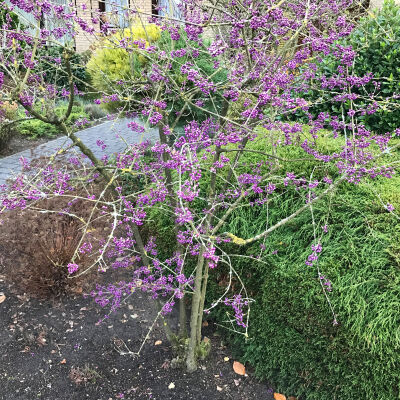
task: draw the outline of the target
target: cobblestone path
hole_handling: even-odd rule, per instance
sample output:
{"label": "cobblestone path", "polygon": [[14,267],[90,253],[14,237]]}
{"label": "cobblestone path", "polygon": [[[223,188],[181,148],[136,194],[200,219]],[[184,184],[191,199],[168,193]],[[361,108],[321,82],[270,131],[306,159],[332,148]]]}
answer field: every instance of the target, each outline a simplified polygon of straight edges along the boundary
{"label": "cobblestone path", "polygon": [[[141,135],[134,133],[127,127],[127,123],[132,120],[127,119],[120,119],[113,121],[108,121],[102,124],[75,133],[94,153],[97,157],[101,158],[104,154],[111,155],[124,150],[126,145],[120,137],[124,138],[130,144],[140,142]],[[64,148],[71,144],[71,140],[65,137],[60,137],[38,146],[0,159],[0,185],[5,184],[7,179],[20,172],[21,168],[20,158],[23,157],[29,160],[45,155],[51,155],[60,148]],[[148,130],[144,136],[144,140],[148,139],[154,142],[158,137],[158,131],[153,128]],[[107,147],[104,151],[96,144],[97,139],[101,139]]]}

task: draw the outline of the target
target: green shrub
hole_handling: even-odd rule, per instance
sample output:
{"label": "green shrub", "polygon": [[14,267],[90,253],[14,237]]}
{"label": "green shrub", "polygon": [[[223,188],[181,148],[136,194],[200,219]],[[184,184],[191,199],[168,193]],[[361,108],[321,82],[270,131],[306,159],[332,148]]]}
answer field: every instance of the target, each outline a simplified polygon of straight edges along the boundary
{"label": "green shrub", "polygon": [[[365,86],[368,93],[376,92],[379,104],[378,111],[372,114],[367,114],[363,116],[357,115],[359,122],[363,123],[369,129],[378,133],[390,132],[399,127],[400,113],[400,99],[390,99],[395,94],[400,94],[400,6],[396,5],[394,0],[385,0],[382,8],[361,19],[358,25],[348,38],[337,43],[344,46],[351,46],[358,53],[350,73],[360,77],[372,72],[375,81],[381,82],[381,87],[376,91],[373,81]],[[341,118],[342,112],[341,102],[334,101],[332,93],[314,88],[306,93],[305,98],[311,103],[317,103],[310,107],[310,111],[315,117],[321,112],[328,112]],[[319,74],[324,74],[328,78],[334,76],[338,71],[339,62],[328,56],[319,65]],[[357,107],[366,108],[369,104],[361,98],[353,102]],[[343,104],[343,114],[348,119],[347,113],[350,108],[350,100]],[[365,98],[365,91],[361,88],[358,94]],[[297,117],[304,117],[303,113],[298,113]]]}
{"label": "green shrub", "polygon": [[[41,121],[37,119],[30,120],[21,122],[18,126],[18,130],[20,134],[28,136],[34,139],[41,137],[51,137],[55,136],[60,133],[58,128],[55,126]],[[75,131],[79,129],[75,124],[78,120],[84,119],[88,119],[91,117],[84,111],[84,107],[75,105],[72,107],[72,111],[66,123],[68,127]],[[65,114],[68,106],[67,104],[62,104],[55,109],[55,113],[60,117]]]}
{"label": "green shrub", "polygon": [[[322,236],[323,251],[320,256],[318,267],[321,273],[331,281],[333,290],[329,294],[339,325],[333,325],[333,316],[322,290],[317,268],[304,265],[314,238],[310,211],[305,212],[267,237],[261,263],[241,257],[231,257],[253,300],[250,317],[249,338],[246,342],[242,335],[225,333],[232,343],[235,356],[254,367],[257,376],[272,383],[278,392],[296,396],[301,400],[383,400],[400,398],[400,243],[400,222],[383,207],[388,203],[394,204],[395,210],[400,210],[400,175],[390,179],[377,179],[357,185],[347,183],[313,207],[315,219],[321,232],[321,225],[328,224],[328,232]],[[276,200],[261,207],[246,206],[235,211],[224,230],[246,239],[263,231],[267,220],[271,226],[303,205],[305,193],[294,189],[282,191]],[[160,257],[170,256],[174,250],[170,245],[174,235],[171,219],[161,210],[152,210],[150,226],[145,228],[158,233],[157,242]],[[315,170],[312,162],[282,163],[276,174],[281,177],[286,171],[307,177],[313,172],[315,178],[336,175],[336,168],[327,164],[324,171]],[[207,296],[208,305],[222,294],[219,283],[226,281],[228,272],[222,263],[211,271]],[[225,249],[228,254],[259,255],[261,251],[259,243],[239,248],[232,244]],[[250,171],[259,160],[259,154],[246,152],[238,167],[237,174]],[[320,136],[320,147],[331,154],[340,144],[326,131]],[[284,158],[305,157],[297,146],[277,148],[278,155]],[[249,143],[247,148],[267,152],[272,148],[265,136]],[[225,307],[217,307],[212,315],[219,321],[226,320]],[[199,213],[205,206],[200,195],[196,201]],[[206,177],[202,181],[201,192],[206,191],[209,185]],[[241,286],[233,279],[233,286]],[[393,155],[393,161],[397,161],[397,156]],[[234,157],[231,152],[225,155]]]}
{"label": "green shrub", "polygon": [[[108,92],[110,88],[116,87],[118,81],[123,80],[134,81],[143,78],[142,71],[148,65],[148,60],[137,51],[129,52],[123,48],[119,47],[122,40],[133,42],[138,40],[142,40],[146,42],[146,46],[148,46],[156,41],[160,38],[161,32],[160,28],[153,24],[149,24],[144,28],[140,22],[124,30],[102,40],[92,55],[87,64],[87,70],[90,75],[94,87],[101,92]],[[136,46],[131,43],[131,47]]]}
{"label": "green shrub", "polygon": [[[10,25],[10,30],[17,30],[19,25],[21,30],[24,30],[25,28],[21,23],[20,19],[16,13],[10,11],[10,5],[8,1],[4,0],[0,0],[0,28],[8,22],[7,18],[9,17],[11,18]],[[2,57],[5,61],[9,58],[13,51],[13,50],[3,45],[2,52]],[[0,67],[0,71],[4,73],[7,77],[9,70],[2,65]],[[24,46],[24,44],[21,45]]]}
{"label": "green shrub", "polygon": [[17,103],[6,101],[4,102],[0,102],[0,150],[6,147],[13,133],[15,128],[15,124],[11,123],[17,119],[18,111],[18,107]]}
{"label": "green shrub", "polygon": [[32,119],[34,120],[24,121],[19,124],[18,130],[20,134],[28,136],[34,139],[41,137],[51,137],[56,136],[58,132],[57,128],[53,125],[51,125],[36,119]]}
{"label": "green shrub", "polygon": [[[218,70],[214,68],[214,59],[204,50],[210,43],[210,39],[203,39],[201,44],[190,42],[190,47],[198,52],[198,56],[193,58],[191,52],[187,52],[185,56],[173,59],[171,63],[170,73],[172,77],[179,86],[184,83],[186,90],[194,88],[193,84],[187,80],[181,72],[181,66],[186,63],[190,62],[194,64],[194,68],[210,81],[216,84],[225,82],[227,77],[227,72],[222,66]],[[156,44],[159,50],[169,52],[188,48],[187,44],[188,40],[185,32],[182,29],[179,40],[172,40],[168,32],[163,32],[160,39]],[[220,115],[223,102],[218,90],[214,99],[209,96],[203,97],[200,92],[192,98],[192,104],[199,100],[203,103],[201,108]],[[201,110],[196,107],[189,105],[181,120],[183,122],[194,119],[199,122],[209,116],[206,112]],[[172,121],[176,118],[175,111],[180,111],[184,105],[184,99],[178,95],[169,99],[167,108],[172,111],[169,116]]]}
{"label": "green shrub", "polygon": [[19,18],[17,14],[9,11],[9,4],[7,4],[5,0],[0,0],[0,27],[1,27],[8,22],[6,17],[8,14],[11,18],[11,24],[10,29],[16,29],[19,23],[20,23]]}
{"label": "green shrub", "polygon": [[[158,54],[164,52],[168,55],[173,51],[187,48],[187,37],[185,31],[180,31],[180,40],[172,40],[169,33],[152,24],[146,25],[145,30],[140,22],[103,40],[94,52],[87,65],[87,69],[93,85],[99,92],[112,93],[120,93],[121,100],[104,104],[105,108],[110,111],[114,111],[123,106],[128,110],[134,108],[135,104],[126,98],[127,93],[121,93],[121,86],[117,83],[122,80],[129,82],[124,86],[136,87],[135,96],[140,98],[150,95],[149,88],[143,89],[139,88],[139,82],[143,82],[152,65],[151,59],[141,55],[139,51],[132,51],[136,45],[130,44],[130,51],[119,47],[121,40],[132,42],[140,39],[146,42],[146,46],[153,45],[157,49],[154,56],[159,60]],[[192,41],[189,45],[199,53],[196,58],[192,58],[191,51],[179,58],[168,59],[169,67],[169,75],[179,87],[184,83],[187,90],[195,86],[185,78],[181,71],[181,66],[189,61],[195,62],[195,68],[206,77],[211,76],[214,83],[224,81],[226,77],[226,71],[222,69],[218,72],[214,67],[213,59],[203,49],[209,41],[205,40],[201,45]],[[176,116],[175,112],[182,109],[184,102],[180,96],[171,94],[168,98],[168,108],[172,121]],[[189,115],[188,119],[204,120],[204,113],[196,107],[189,106],[184,115]],[[209,98],[201,107],[215,112],[222,104],[221,98],[216,98],[213,103]],[[192,102],[201,99],[201,94],[192,97]],[[182,121],[186,120],[183,116]]]}
{"label": "green shrub", "polygon": [[106,113],[99,105],[95,104],[91,103],[93,104],[85,104],[84,107],[84,112],[90,116],[90,119],[95,120],[97,120],[103,118],[107,115]]}
{"label": "green shrub", "polygon": [[[39,55],[38,59],[40,63],[38,67],[39,71],[44,71],[44,78],[47,83],[54,84],[59,88],[69,88],[69,79],[63,58],[64,47],[51,45],[53,46],[44,47],[39,49]],[[86,70],[85,59],[86,58],[85,54],[73,53],[70,57],[71,71],[74,77],[74,82],[77,88],[81,90],[85,88],[88,77]]]}
{"label": "green shrub", "polygon": [[[328,233],[322,236],[323,251],[318,264],[321,273],[331,281],[333,289],[329,296],[337,316],[338,326],[333,325],[333,316],[322,291],[317,268],[304,265],[314,240],[311,213],[306,211],[288,224],[269,235],[265,243],[266,248],[262,259],[267,265],[238,257],[235,266],[255,301],[252,306],[248,341],[244,343],[243,336],[232,336],[238,356],[255,367],[256,375],[274,384],[279,392],[309,400],[383,400],[400,398],[400,273],[400,224],[394,216],[385,210],[384,205],[389,202],[400,210],[400,176],[389,180],[381,179],[358,185],[346,184],[334,194],[314,206],[314,213],[317,223],[328,224]],[[270,224],[279,221],[305,203],[300,193],[294,190],[282,194],[277,200],[261,208],[246,207],[236,211],[226,229],[239,237],[249,237],[263,231],[267,217]],[[287,171],[306,176],[313,170],[311,162],[286,165]],[[239,249],[240,254],[253,255],[261,254],[259,244]],[[213,284],[207,296],[212,302],[220,292],[219,284]],[[226,273],[223,266],[211,272],[222,280]],[[250,144],[250,149],[265,149],[265,143],[256,141]],[[244,232],[245,221],[254,221],[250,231]],[[381,202],[375,193],[380,193]],[[245,155],[244,160],[252,161]],[[218,317],[224,314],[223,308]]]}

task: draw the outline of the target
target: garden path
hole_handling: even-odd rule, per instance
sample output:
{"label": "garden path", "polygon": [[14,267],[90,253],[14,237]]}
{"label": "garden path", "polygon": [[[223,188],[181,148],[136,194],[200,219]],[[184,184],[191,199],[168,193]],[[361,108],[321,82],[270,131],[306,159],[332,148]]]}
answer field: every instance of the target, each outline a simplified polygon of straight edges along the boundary
{"label": "garden path", "polygon": [[[104,155],[111,155],[115,153],[123,151],[127,146],[121,137],[131,144],[140,142],[142,135],[134,133],[126,126],[131,119],[124,118],[112,121],[108,121],[102,124],[79,131],[75,134],[95,153],[96,157],[100,158]],[[22,168],[21,164],[19,160],[23,157],[29,160],[42,156],[51,155],[61,148],[66,148],[73,142],[68,138],[63,136],[56,139],[51,140],[32,149],[25,150],[21,152],[0,159],[0,185],[5,184],[7,179],[20,172]],[[156,141],[158,134],[156,128],[150,128],[143,137],[144,140]],[[96,143],[97,139],[101,139],[107,147],[103,151]]]}

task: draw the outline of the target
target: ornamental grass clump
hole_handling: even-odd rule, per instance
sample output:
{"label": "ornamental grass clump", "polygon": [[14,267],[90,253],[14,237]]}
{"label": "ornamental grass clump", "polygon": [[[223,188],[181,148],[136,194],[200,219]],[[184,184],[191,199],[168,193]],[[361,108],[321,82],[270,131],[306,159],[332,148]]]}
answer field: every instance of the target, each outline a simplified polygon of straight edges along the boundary
{"label": "ornamental grass clump", "polygon": [[[75,194],[75,199],[59,198],[47,199],[38,199],[30,209],[16,209],[9,212],[2,218],[2,228],[0,234],[0,251],[2,255],[2,264],[6,271],[8,280],[18,288],[31,296],[45,299],[64,296],[78,292],[82,293],[82,288],[90,289],[89,282],[96,276],[98,268],[90,268],[93,262],[92,253],[101,246],[98,239],[98,232],[108,229],[106,219],[102,218],[101,211],[91,207],[90,203],[83,201],[86,191],[82,190]],[[61,166],[55,174],[51,167],[45,168],[46,183],[58,185],[59,194],[64,191],[60,187],[61,179],[66,179],[74,171],[64,172],[63,178],[61,178]],[[70,274],[77,271],[75,260],[79,259],[80,268],[86,267],[88,272],[73,280],[69,279]],[[49,160],[44,158],[30,165],[26,160],[22,160],[27,175],[33,170],[35,164],[45,165]],[[91,231],[83,237],[84,218],[95,218]],[[96,184],[91,184],[91,191],[97,191]],[[56,175],[58,179],[57,184],[52,180]],[[17,180],[13,185],[19,185]]]}
{"label": "ornamental grass clump", "polygon": [[[282,246],[295,240],[300,229],[290,231],[298,219],[313,214],[312,222],[301,227],[304,258],[298,273],[304,275],[306,294],[324,299],[323,322],[334,332],[340,329],[341,317],[331,299],[336,288],[319,263],[330,243],[325,241],[325,225],[333,207],[344,205],[333,201],[350,188],[380,179],[389,180],[397,175],[398,142],[396,130],[378,137],[353,117],[349,123],[329,114],[310,116],[308,125],[282,122],[300,110],[307,113],[311,104],[300,94],[316,79],[326,91],[339,90],[346,96],[369,87],[371,74],[356,76],[350,71],[357,54],[345,48],[332,48],[336,41],[350,34],[355,24],[349,18],[352,0],[275,2],[249,1],[244,4],[228,0],[216,5],[189,0],[183,0],[183,21],[162,16],[156,23],[162,33],[158,41],[138,40],[132,49],[124,38],[124,29],[113,28],[122,40],[101,39],[106,24],[99,25],[102,15],[94,11],[91,23],[82,19],[80,9],[73,13],[62,13],[63,7],[44,0],[40,6],[18,1],[18,7],[34,16],[53,15],[65,24],[65,35],[76,35],[75,28],[128,58],[133,52],[136,65],[139,79],[111,78],[94,102],[129,110],[128,135],[119,132],[116,140],[124,140],[126,150],[109,157],[97,158],[92,149],[80,140],[66,123],[72,112],[77,92],[71,67],[72,47],[65,46],[61,63],[69,78],[69,88],[60,90],[44,80],[37,55],[45,37],[55,41],[60,32],[24,31],[2,30],[6,43],[14,49],[14,55],[0,61],[16,85],[12,88],[1,82],[1,95],[7,100],[18,102],[28,116],[55,127],[70,140],[77,154],[60,152],[53,154],[45,166],[31,169],[31,173],[18,175],[16,183],[1,188],[1,216],[16,210],[32,210],[41,201],[79,201],[94,212],[82,216],[60,206],[57,211],[82,222],[80,242],[67,266],[70,280],[74,280],[97,268],[101,270],[125,268],[130,278],[105,286],[99,284],[89,293],[104,310],[102,321],[123,305],[127,297],[146,292],[159,308],[157,318],[165,329],[166,336],[178,351],[177,361],[193,373],[209,347],[202,334],[203,317],[221,305],[227,313],[218,322],[245,342],[250,340],[254,304],[256,289],[246,285],[239,261],[244,259],[265,268],[269,265],[255,252],[245,253],[250,246],[270,248],[273,253],[278,251],[272,238],[288,229],[291,234]],[[338,59],[343,69],[327,84],[317,73],[315,61],[330,54]],[[206,301],[207,292],[220,273],[224,276],[221,293]],[[52,107],[60,98],[68,99],[68,105],[62,115],[54,113]],[[170,326],[166,317],[175,307],[179,307],[179,324]],[[82,243],[88,244],[84,251],[91,260],[89,267],[81,262],[79,253]],[[91,238],[99,220],[105,222],[108,229],[99,231],[95,243]],[[166,222],[163,230],[149,230],[158,219]],[[157,140],[147,140],[149,126],[158,134]],[[366,109],[375,102],[374,93],[368,92]],[[127,353],[138,355],[144,346],[144,342]],[[252,216],[262,213],[264,217],[256,225]],[[237,225],[238,212],[249,212]],[[167,245],[160,245],[167,232],[170,239]],[[92,83],[87,83],[87,93],[93,93]],[[100,189],[95,191],[89,184],[95,181]],[[237,110],[231,110],[237,101],[243,102]],[[386,206],[391,215],[396,215],[396,209]],[[318,291],[314,290],[315,275],[319,283]],[[143,31],[155,29],[143,23]],[[169,47],[157,46],[165,39]],[[143,22],[147,17],[136,12]],[[350,312],[358,313],[352,304]],[[361,285],[368,279],[363,274]]]}

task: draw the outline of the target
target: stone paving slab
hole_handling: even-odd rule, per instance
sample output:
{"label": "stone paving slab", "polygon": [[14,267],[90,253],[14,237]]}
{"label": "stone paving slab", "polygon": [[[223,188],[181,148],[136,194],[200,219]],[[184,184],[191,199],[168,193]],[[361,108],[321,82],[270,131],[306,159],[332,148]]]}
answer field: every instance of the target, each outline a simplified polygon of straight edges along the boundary
{"label": "stone paving slab", "polygon": [[[86,145],[92,150],[96,157],[100,158],[104,155],[111,155],[125,150],[126,144],[119,136],[123,138],[130,144],[139,143],[142,135],[131,131],[126,125],[133,120],[125,118],[112,121],[108,121],[102,124],[75,133],[82,141]],[[0,185],[5,184],[7,179],[20,172],[22,168],[19,159],[23,157],[29,160],[46,155],[51,155],[61,148],[65,148],[72,144],[71,139],[64,137],[60,137],[38,146],[0,159]],[[154,128],[150,128],[143,136],[143,140],[148,140],[155,142],[158,138],[158,131]],[[101,139],[107,147],[103,150],[96,143],[97,139]]]}

